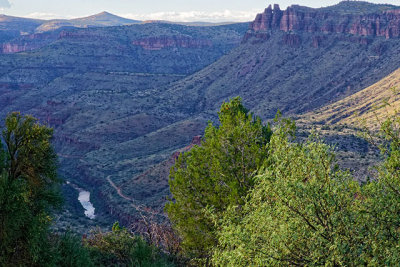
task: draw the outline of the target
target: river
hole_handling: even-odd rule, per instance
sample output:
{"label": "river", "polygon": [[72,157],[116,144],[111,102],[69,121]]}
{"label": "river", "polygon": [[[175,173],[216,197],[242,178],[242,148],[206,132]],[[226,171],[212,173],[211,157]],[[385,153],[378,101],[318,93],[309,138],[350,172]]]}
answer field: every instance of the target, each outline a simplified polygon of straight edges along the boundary
{"label": "river", "polygon": [[86,217],[87,217],[90,219],[94,219],[95,217],[95,209],[93,205],[90,201],[90,192],[86,191],[78,186],[67,181],[67,184],[71,186],[79,192],[78,200],[81,204],[85,211],[84,213]]}
{"label": "river", "polygon": [[78,199],[81,204],[85,210],[85,213],[84,211],[85,216],[91,219],[94,219],[95,217],[95,209],[93,205],[90,201],[90,192],[86,191],[80,191],[79,194]]}

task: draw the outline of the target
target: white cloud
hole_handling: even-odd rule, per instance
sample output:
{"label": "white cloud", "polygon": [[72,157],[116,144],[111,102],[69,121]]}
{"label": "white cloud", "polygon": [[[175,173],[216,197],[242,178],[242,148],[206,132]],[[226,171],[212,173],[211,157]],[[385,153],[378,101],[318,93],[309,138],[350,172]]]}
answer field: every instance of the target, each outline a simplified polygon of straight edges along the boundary
{"label": "white cloud", "polygon": [[3,10],[6,8],[10,8],[11,6],[10,2],[7,0],[0,0],[0,9]]}
{"label": "white cloud", "polygon": [[200,22],[198,21],[206,22],[245,22],[254,20],[255,17],[259,10],[243,11],[223,10],[225,11],[215,12],[189,11],[183,12],[160,12],[145,14],[131,14],[133,13],[125,14],[121,14],[122,17],[139,20],[163,20],[181,22]]}
{"label": "white cloud", "polygon": [[[238,11],[226,10],[218,12],[187,11],[185,12],[160,12],[144,14],[135,14],[131,13],[125,14],[116,14],[122,17],[127,18],[144,21],[149,20],[162,20],[178,22],[245,22],[254,20],[255,16],[260,11],[256,9],[255,10],[245,11]],[[57,19],[71,19],[76,17],[70,16],[63,16],[58,14],[42,12],[34,12],[23,17],[48,20]]]}

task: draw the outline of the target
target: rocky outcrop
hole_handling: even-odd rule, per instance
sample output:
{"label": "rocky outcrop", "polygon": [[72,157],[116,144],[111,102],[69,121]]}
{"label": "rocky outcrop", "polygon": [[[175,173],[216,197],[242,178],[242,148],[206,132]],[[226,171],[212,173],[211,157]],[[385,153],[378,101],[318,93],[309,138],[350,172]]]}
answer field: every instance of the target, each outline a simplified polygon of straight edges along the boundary
{"label": "rocky outcrop", "polygon": [[[375,14],[362,15],[342,14],[324,9],[313,9],[296,6],[292,6],[283,11],[275,4],[273,9],[271,5],[262,13],[257,15],[254,21],[251,23],[250,28],[244,39],[245,42],[251,38],[265,38],[265,34],[277,30],[289,33],[295,32],[322,33],[347,34],[365,37],[374,37],[378,36],[388,38],[396,38],[400,37],[400,10],[390,10]],[[288,36],[286,40],[289,45],[292,45],[298,41],[292,36]],[[314,39],[312,45],[317,48],[320,43],[320,39]],[[364,38],[361,42],[365,42]]]}
{"label": "rocky outcrop", "polygon": [[29,51],[39,48],[37,47],[39,46],[28,43],[12,43],[8,42],[10,43],[4,43],[2,47],[2,53],[6,54],[10,54],[28,51]]}
{"label": "rocky outcrop", "polygon": [[166,48],[199,48],[212,47],[212,43],[211,40],[201,39],[195,39],[190,37],[184,36],[158,36],[156,37],[151,37],[135,40],[131,43],[134,45],[139,46],[146,50],[160,50]]}
{"label": "rocky outcrop", "polygon": [[57,35],[53,33],[49,34],[42,34],[38,33],[40,34],[35,34],[25,35],[8,42],[3,43],[1,52],[4,54],[12,54],[22,52],[35,50],[45,46],[49,44],[57,39]]}

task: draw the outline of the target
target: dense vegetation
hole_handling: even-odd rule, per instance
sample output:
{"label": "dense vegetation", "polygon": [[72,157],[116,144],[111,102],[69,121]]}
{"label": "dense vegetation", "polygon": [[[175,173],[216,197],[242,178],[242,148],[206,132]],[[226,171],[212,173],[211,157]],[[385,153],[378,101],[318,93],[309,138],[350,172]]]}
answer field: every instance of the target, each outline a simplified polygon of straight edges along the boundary
{"label": "dense vegetation", "polygon": [[249,190],[253,187],[255,171],[264,164],[267,154],[265,147],[270,137],[270,129],[262,124],[260,119],[252,116],[242,104],[240,98],[235,98],[231,102],[223,104],[219,113],[220,126],[216,127],[211,123],[207,126],[201,146],[197,146],[187,153],[181,155],[171,170],[170,189],[174,199],[167,204],[166,209],[170,219],[175,225],[177,230],[183,238],[182,248],[193,258],[209,259],[211,248],[217,244],[214,223],[205,211],[209,205],[214,208],[213,213],[217,216],[225,211],[227,207],[234,205],[243,205]]}
{"label": "dense vegetation", "polygon": [[37,124],[35,119],[29,116],[23,116],[18,113],[13,113],[6,118],[5,127],[2,132],[0,148],[0,265],[28,265],[34,263],[42,266],[49,257],[48,252],[51,245],[47,241],[47,233],[51,218],[49,217],[51,209],[59,206],[61,199],[56,186],[59,181],[57,177],[57,165],[56,156],[50,143],[50,139],[52,135],[52,130],[44,126]]}
{"label": "dense vegetation", "polygon": [[[157,242],[133,234],[115,223],[110,233],[98,229],[82,237],[70,232],[62,233],[50,232],[52,214],[62,201],[59,191],[60,180],[57,175],[57,157],[51,145],[52,129],[39,124],[35,118],[15,113],[8,115],[1,137],[0,160],[0,266],[173,266],[181,264],[208,266],[343,266],[384,265],[393,266],[399,263],[400,209],[400,116],[392,117],[381,123],[381,130],[378,136],[368,135],[371,140],[379,145],[384,160],[376,167],[375,176],[360,185],[348,171],[341,170],[336,163],[334,149],[323,142],[316,132],[305,140],[297,140],[295,122],[277,116],[272,127],[266,126],[243,106],[240,98],[235,98],[223,104],[219,113],[219,127],[210,123],[206,130],[201,144],[181,155],[171,169],[170,182],[172,197],[165,207],[174,229]],[[174,253],[167,254],[170,243],[174,241]]]}
{"label": "dense vegetation", "polygon": [[52,233],[49,228],[52,221],[52,212],[61,205],[62,201],[59,189],[60,180],[57,175],[57,157],[50,142],[54,131],[50,128],[39,124],[35,118],[17,113],[12,113],[5,119],[5,126],[2,132],[0,146],[0,266],[111,266],[168,266],[173,265],[162,254],[160,250],[150,245],[140,237],[134,235],[116,223],[111,232],[95,231],[82,241],[81,237],[68,232],[63,234]]}
{"label": "dense vegetation", "polygon": [[[246,164],[263,163],[256,169],[257,175],[251,177],[251,183],[247,189],[243,191],[239,201],[229,201],[229,195],[241,188],[236,184],[223,181],[228,176],[210,172],[219,178],[209,179],[208,170],[212,170],[214,164],[220,166],[219,159],[215,160],[212,153],[207,153],[210,141],[215,142],[214,147],[223,146],[230,142],[225,139],[220,143],[206,131],[203,144],[182,156],[171,170],[171,191],[176,199],[167,205],[167,211],[184,243],[195,241],[196,246],[185,246],[184,253],[197,265],[234,266],[321,266],[397,265],[400,261],[399,250],[400,204],[399,200],[400,182],[400,117],[390,118],[381,125],[380,146],[384,160],[376,169],[376,176],[360,185],[349,172],[340,170],[336,163],[334,149],[324,143],[316,134],[312,134],[306,141],[295,140],[295,124],[289,120],[276,118],[270,142],[264,142],[261,147],[265,153],[253,154],[254,158]],[[245,123],[248,119],[240,108],[227,115],[238,120],[237,124]],[[229,127],[226,118],[221,123],[220,130]],[[234,105],[239,100],[235,100],[222,106],[220,118],[225,106]],[[207,255],[197,253],[199,248],[207,249]],[[232,154],[224,153],[226,162],[232,159]],[[247,144],[253,144],[251,135],[244,135],[249,137]],[[236,165],[231,163],[224,167],[229,169]],[[256,155],[262,155],[262,160],[258,161]],[[204,261],[204,256],[212,258],[208,261]],[[212,237],[212,243],[208,239],[201,236]],[[210,227],[203,227],[205,220]],[[203,183],[211,183],[209,187]],[[198,230],[202,235],[196,234]],[[200,155],[196,154],[205,151]]]}

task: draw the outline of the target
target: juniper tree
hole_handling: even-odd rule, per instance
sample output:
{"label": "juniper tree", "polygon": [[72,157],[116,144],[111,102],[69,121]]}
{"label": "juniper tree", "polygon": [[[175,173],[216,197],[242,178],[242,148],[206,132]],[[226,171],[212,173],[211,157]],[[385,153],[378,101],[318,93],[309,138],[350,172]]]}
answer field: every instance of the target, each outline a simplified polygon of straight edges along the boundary
{"label": "juniper tree", "polygon": [[267,156],[266,146],[270,137],[270,130],[268,126],[264,126],[259,118],[255,117],[243,106],[241,99],[237,97],[226,103],[223,103],[219,113],[220,126],[216,126],[210,123],[206,129],[200,146],[196,146],[188,152],[181,154],[170,172],[170,190],[173,197],[166,205],[166,211],[172,223],[182,239],[182,247],[188,257],[202,260],[202,264],[207,264],[207,260],[210,256],[210,250],[217,243],[214,223],[207,213],[208,209],[212,208],[215,216],[220,216],[230,205],[243,205],[249,190],[254,186],[254,177],[257,170],[264,162]]}

